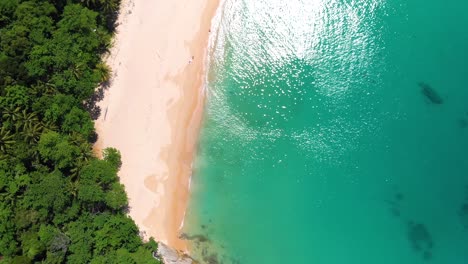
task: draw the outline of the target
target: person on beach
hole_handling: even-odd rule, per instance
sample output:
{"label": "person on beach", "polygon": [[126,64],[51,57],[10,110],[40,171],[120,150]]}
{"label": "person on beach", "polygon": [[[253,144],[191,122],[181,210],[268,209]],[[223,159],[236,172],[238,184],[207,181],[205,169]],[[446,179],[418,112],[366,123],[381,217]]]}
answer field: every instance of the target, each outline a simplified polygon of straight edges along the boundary
{"label": "person on beach", "polygon": [[193,55],[189,61],[189,64],[191,64],[194,59],[194,57]]}

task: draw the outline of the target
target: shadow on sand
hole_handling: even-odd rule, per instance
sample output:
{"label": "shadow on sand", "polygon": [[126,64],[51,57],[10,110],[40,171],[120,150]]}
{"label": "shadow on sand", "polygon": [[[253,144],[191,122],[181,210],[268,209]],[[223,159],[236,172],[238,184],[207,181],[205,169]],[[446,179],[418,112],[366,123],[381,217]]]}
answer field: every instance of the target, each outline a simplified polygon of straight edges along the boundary
{"label": "shadow on sand", "polygon": [[110,87],[111,82],[110,81],[102,83],[98,88],[97,88],[95,92],[84,104],[84,108],[90,113],[91,117],[93,120],[97,120],[100,116],[102,111],[101,112],[101,108],[96,104],[99,102],[104,98],[104,94],[106,90]]}

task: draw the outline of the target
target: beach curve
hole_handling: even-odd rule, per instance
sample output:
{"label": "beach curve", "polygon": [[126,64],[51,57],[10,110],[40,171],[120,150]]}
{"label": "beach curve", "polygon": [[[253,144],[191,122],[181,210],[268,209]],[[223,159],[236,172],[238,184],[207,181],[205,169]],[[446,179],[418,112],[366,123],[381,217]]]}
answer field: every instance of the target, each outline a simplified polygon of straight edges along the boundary
{"label": "beach curve", "polygon": [[102,113],[96,123],[96,128],[99,138],[96,144],[96,149],[114,147],[120,150],[122,155],[122,165],[119,175],[129,197],[129,214],[135,221],[146,238],[151,237],[183,252],[189,252],[186,241],[179,239],[179,231],[183,224],[183,220],[189,197],[189,181],[191,173],[191,165],[202,116],[203,102],[204,60],[206,53],[211,21],[218,6],[218,0],[170,1],[133,0],[122,2],[114,45],[106,61],[112,69],[112,81],[99,105]]}

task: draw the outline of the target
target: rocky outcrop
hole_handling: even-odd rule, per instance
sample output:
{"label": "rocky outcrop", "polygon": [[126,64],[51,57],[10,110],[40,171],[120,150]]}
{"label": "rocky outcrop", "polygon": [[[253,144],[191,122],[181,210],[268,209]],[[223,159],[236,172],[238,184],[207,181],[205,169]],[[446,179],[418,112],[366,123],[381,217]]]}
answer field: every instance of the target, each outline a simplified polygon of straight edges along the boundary
{"label": "rocky outcrop", "polygon": [[196,264],[192,258],[185,254],[182,254],[175,250],[162,243],[158,243],[157,257],[165,264]]}

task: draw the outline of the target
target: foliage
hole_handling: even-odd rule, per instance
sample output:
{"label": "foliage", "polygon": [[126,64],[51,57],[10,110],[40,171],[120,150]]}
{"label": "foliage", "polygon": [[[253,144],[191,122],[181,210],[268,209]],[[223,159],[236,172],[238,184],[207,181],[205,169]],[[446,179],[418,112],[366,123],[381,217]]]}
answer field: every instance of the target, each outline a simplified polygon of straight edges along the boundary
{"label": "foliage", "polygon": [[116,168],[114,169],[119,169],[121,165],[121,155],[119,151],[117,149],[113,148],[107,148],[103,150],[103,156],[104,160],[105,160],[111,164]]}
{"label": "foliage", "polygon": [[38,145],[38,149],[41,156],[45,161],[50,162],[54,164],[55,168],[61,169],[72,165],[74,160],[78,155],[78,149],[69,143],[67,136],[51,131],[42,134],[39,141]]}
{"label": "foliage", "polygon": [[117,149],[109,148],[104,150],[102,160],[93,155],[91,141],[95,134],[93,121],[83,104],[91,96],[98,85],[109,80],[112,71],[101,61],[101,55],[109,47],[119,2],[114,0],[0,0],[0,263],[159,263],[150,255],[157,247],[153,239],[143,244],[134,221],[126,215],[128,201],[123,185],[119,183],[117,173],[121,165],[121,156]]}

